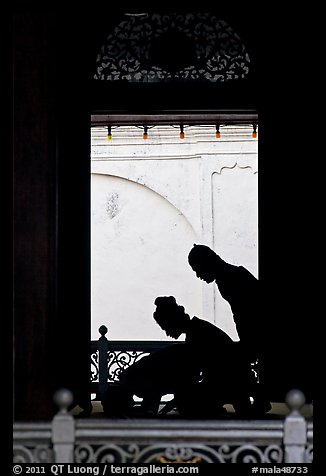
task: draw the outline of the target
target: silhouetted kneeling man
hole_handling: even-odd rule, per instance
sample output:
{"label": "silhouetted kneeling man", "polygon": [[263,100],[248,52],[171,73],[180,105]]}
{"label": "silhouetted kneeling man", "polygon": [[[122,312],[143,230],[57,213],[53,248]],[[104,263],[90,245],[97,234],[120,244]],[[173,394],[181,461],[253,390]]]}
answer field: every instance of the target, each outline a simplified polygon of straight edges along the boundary
{"label": "silhouetted kneeling man", "polygon": [[[263,376],[263,356],[264,334],[266,331],[266,322],[264,322],[259,308],[260,297],[259,290],[259,283],[258,279],[242,266],[238,266],[227,263],[208,246],[195,244],[188,256],[188,261],[197,277],[209,283],[215,281],[221,295],[230,305],[242,348],[249,361],[253,363],[258,360],[258,368],[261,379]],[[260,385],[255,388],[253,409],[258,413],[265,413],[271,409],[271,405],[262,394],[262,386]]]}
{"label": "silhouetted kneeling man", "polygon": [[156,297],[155,303],[157,308],[153,315],[155,320],[168,336],[177,339],[185,332],[185,346],[189,360],[189,366],[201,372],[201,377],[196,383],[188,380],[178,387],[174,393],[177,409],[182,416],[191,417],[216,417],[224,413],[223,405],[230,402],[239,414],[247,414],[250,407],[250,399],[249,390],[253,377],[250,367],[241,355],[241,349],[237,342],[233,342],[227,334],[213,324],[196,317],[191,318],[185,311],[184,307],[178,304],[173,296]]}
{"label": "silhouetted kneeling man", "polygon": [[241,354],[241,348],[238,342],[233,342],[227,334],[213,324],[196,317],[191,318],[185,312],[184,307],[178,304],[173,296],[162,296],[155,299],[156,310],[152,316],[169,337],[177,339],[185,332],[185,342],[181,344],[172,344],[141,359],[122,372],[119,377],[119,384],[113,388],[109,388],[102,401],[104,412],[109,416],[117,417],[135,415],[133,395],[142,398],[141,416],[158,414],[159,404],[162,396],[170,393],[174,395],[173,404],[167,405],[169,409],[176,408],[182,417],[213,418],[225,414],[224,404],[231,403],[237,413],[248,416],[250,407],[250,389],[253,379],[253,374],[246,360]]}

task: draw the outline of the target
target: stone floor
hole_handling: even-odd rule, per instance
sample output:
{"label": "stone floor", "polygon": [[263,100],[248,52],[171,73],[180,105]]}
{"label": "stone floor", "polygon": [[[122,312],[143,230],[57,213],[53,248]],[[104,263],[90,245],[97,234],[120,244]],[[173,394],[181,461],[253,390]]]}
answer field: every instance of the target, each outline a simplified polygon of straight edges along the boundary
{"label": "stone floor", "polygon": [[[272,402],[272,409],[268,413],[264,415],[263,419],[276,419],[283,418],[290,412],[286,404],[282,402]],[[92,400],[93,411],[89,418],[106,418],[103,412],[102,406],[100,401]],[[312,421],[313,417],[313,404],[306,404],[301,408],[301,413],[308,421]],[[226,418],[231,418],[236,415],[234,415],[234,410],[232,405],[227,404],[223,406],[227,411]],[[72,415],[78,417],[79,414],[81,414],[82,410],[79,406],[76,406],[71,412]],[[179,416],[175,413],[171,412],[170,414],[164,418]]]}

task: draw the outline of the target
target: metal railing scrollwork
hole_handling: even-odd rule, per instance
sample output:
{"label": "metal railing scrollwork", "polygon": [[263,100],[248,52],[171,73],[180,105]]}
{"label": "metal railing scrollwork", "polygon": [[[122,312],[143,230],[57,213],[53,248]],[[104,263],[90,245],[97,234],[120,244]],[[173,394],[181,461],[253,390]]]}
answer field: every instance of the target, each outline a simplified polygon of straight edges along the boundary
{"label": "metal railing scrollwork", "polygon": [[14,447],[13,462],[18,463],[43,463],[47,462],[62,463],[178,463],[313,463],[313,423],[305,420],[300,411],[306,399],[300,390],[293,390],[286,395],[286,402],[290,410],[284,420],[225,420],[131,419],[76,419],[67,411],[73,399],[71,392],[65,388],[56,392],[54,398],[59,410],[50,423],[15,423],[13,435]]}

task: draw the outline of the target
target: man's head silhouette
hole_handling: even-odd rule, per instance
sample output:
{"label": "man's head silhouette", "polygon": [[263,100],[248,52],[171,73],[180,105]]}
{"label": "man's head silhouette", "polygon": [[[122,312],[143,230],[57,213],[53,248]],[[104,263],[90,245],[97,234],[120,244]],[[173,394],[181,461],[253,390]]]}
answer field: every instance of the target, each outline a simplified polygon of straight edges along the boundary
{"label": "man's head silhouette", "polygon": [[177,304],[176,300],[174,296],[160,296],[155,299],[156,310],[153,315],[154,319],[162,329],[166,332],[167,336],[177,339],[185,331],[190,320],[189,315],[185,313],[185,310],[183,306]]}
{"label": "man's head silhouette", "polygon": [[188,261],[191,267],[196,274],[197,277],[209,283],[213,282],[216,278],[216,273],[218,264],[222,263],[222,260],[212,249],[205,245],[200,245],[194,244],[188,256]]}

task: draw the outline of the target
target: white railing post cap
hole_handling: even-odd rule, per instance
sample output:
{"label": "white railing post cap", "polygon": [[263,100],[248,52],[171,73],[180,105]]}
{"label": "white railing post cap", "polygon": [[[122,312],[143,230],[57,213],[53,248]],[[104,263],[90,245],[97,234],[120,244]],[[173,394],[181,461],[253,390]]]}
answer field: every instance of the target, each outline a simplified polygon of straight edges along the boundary
{"label": "white railing post cap", "polygon": [[61,413],[66,413],[68,409],[68,407],[72,404],[73,400],[73,396],[72,392],[68,389],[64,388],[61,388],[55,392],[53,397],[54,403],[58,406]]}
{"label": "white railing post cap", "polygon": [[286,395],[285,399],[286,403],[291,411],[299,411],[302,406],[304,405],[305,401],[305,396],[302,391],[297,389],[294,389],[289,391]]}

